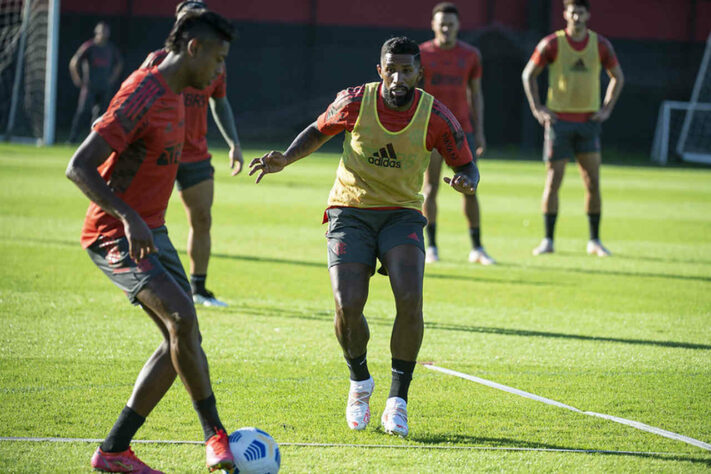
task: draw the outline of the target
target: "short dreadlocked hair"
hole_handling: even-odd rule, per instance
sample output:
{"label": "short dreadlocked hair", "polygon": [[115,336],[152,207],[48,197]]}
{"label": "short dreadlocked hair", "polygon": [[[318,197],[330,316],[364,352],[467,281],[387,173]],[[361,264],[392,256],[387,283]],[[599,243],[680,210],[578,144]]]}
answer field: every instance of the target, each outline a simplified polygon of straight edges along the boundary
{"label": "short dreadlocked hair", "polygon": [[198,38],[204,38],[210,36],[218,38],[225,41],[231,42],[235,36],[235,29],[231,22],[222,16],[214,12],[207,10],[186,11],[175,23],[165,43],[166,49],[173,52],[178,53],[185,49],[187,44],[191,39]]}

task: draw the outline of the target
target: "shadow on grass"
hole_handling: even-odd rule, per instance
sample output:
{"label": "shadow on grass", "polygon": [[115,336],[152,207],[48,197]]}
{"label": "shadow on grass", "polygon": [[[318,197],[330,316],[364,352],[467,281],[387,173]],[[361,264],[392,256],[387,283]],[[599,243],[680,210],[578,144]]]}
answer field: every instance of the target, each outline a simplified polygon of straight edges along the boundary
{"label": "shadow on grass", "polygon": [[[703,350],[711,350],[711,345],[672,341],[663,341],[606,337],[549,332],[493,327],[475,326],[424,321],[425,329],[432,330],[454,331],[513,336],[551,338],[557,338],[586,341],[603,342],[688,349]],[[279,308],[261,308],[246,306],[235,306],[230,309],[240,313],[258,316],[265,316],[284,317],[308,320],[325,321],[333,321],[333,313],[329,311],[304,312]],[[393,322],[391,318],[372,316],[366,316],[369,325],[392,326]]]}
{"label": "shadow on grass", "polygon": [[494,450],[498,449],[525,452],[531,450],[551,451],[559,450],[563,452],[577,451],[583,454],[596,454],[620,456],[628,456],[649,458],[672,461],[683,461],[703,464],[711,467],[711,458],[690,457],[691,455],[668,453],[661,453],[615,450],[594,449],[588,448],[564,446],[516,439],[479,437],[459,434],[441,434],[420,436],[412,435],[408,436],[408,440],[430,445],[451,444],[473,445],[479,447],[483,450],[488,449]]}
{"label": "shadow on grass", "polygon": [[499,266],[504,267],[511,267],[525,269],[531,269],[536,270],[586,274],[587,275],[605,275],[629,277],[657,278],[668,279],[675,279],[689,281],[711,282],[711,277],[707,276],[682,275],[667,273],[631,272],[615,270],[588,269],[582,268],[558,267],[512,263],[508,262],[506,263],[500,263]]}

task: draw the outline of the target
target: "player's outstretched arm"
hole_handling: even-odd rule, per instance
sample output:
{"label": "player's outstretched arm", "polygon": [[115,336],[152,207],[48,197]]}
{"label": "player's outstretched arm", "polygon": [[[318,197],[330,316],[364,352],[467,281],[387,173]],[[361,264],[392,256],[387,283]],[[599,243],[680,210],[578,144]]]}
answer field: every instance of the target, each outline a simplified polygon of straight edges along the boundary
{"label": "player's outstretched arm", "polygon": [[89,199],[114,217],[122,221],[129,244],[129,253],[132,258],[137,261],[156,251],[150,230],[139,214],[116,195],[98,173],[97,168],[110,156],[113,151],[106,141],[93,130],[79,147],[71,159],[65,173]]}
{"label": "player's outstretched arm", "polygon": [[283,154],[276,151],[272,151],[264,155],[260,158],[253,159],[250,163],[250,176],[259,172],[255,182],[259,183],[263,177],[267,174],[280,172],[283,168],[292,163],[311,154],[317,150],[333,136],[324,134],[318,130],[316,122],[314,122],[301,132],[294,140],[288,148]]}
{"label": "player's outstretched arm", "polygon": [[465,165],[453,168],[456,174],[451,178],[444,176],[443,181],[457,191],[463,194],[471,195],[475,193],[478,185],[480,176],[476,165],[473,161]]}
{"label": "player's outstretched arm", "polygon": [[229,154],[231,173],[234,176],[240,173],[243,167],[244,162],[240,143],[235,124],[234,115],[230,104],[226,96],[218,98],[210,98],[209,101],[213,117],[223,137],[230,148]]}

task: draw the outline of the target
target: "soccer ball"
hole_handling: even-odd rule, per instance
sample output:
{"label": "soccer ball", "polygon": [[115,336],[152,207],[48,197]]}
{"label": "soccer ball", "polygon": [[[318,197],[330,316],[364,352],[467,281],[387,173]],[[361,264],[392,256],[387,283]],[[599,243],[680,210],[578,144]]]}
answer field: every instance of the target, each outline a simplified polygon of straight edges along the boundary
{"label": "soccer ball", "polygon": [[245,427],[233,432],[229,436],[229,445],[235,461],[235,474],[275,474],[279,471],[281,459],[280,451],[278,445],[272,437],[264,431],[253,427]]}

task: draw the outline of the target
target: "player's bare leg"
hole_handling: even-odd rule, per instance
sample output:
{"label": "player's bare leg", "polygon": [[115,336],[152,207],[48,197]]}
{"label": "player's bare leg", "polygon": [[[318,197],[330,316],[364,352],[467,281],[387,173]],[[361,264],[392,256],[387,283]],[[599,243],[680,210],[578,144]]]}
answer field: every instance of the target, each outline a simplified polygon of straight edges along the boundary
{"label": "player's bare leg", "polygon": [[469,261],[473,263],[479,263],[483,265],[489,265],[497,263],[487,254],[480,240],[480,208],[476,193],[472,195],[463,195],[463,210],[467,221],[471,239],[472,239],[472,249],[469,255]]}
{"label": "player's bare leg", "polygon": [[425,172],[424,176],[423,197],[424,195],[423,213],[428,222],[426,230],[428,240],[428,244],[426,250],[426,263],[433,263],[439,260],[436,242],[437,198],[441,176],[442,158],[440,154],[435,150],[433,150],[428,167]]}
{"label": "player's bare leg", "polygon": [[553,253],[554,249],[553,244],[553,236],[555,223],[558,211],[558,193],[563,180],[566,164],[569,159],[546,160],[546,179],[542,198],[541,207],[545,219],[546,235],[539,245],[533,251],[533,255],[539,255],[547,253]]}
{"label": "player's bare leg", "polygon": [[388,433],[406,437],[409,431],[407,413],[408,390],[423,337],[424,326],[422,309],[423,291],[424,257],[420,249],[412,245],[400,245],[388,251],[384,256],[384,263],[387,268],[396,304],[396,315],[391,337],[392,371],[391,388],[381,420],[384,430]]}
{"label": "player's bare leg", "polygon": [[343,352],[351,373],[349,393],[346,411],[346,420],[350,429],[361,430],[365,429],[370,420],[370,412],[369,401],[374,388],[374,382],[367,369],[366,352],[370,333],[363,311],[368,295],[371,267],[360,263],[345,263],[332,266],[329,270],[336,309],[334,321],[335,333]]}
{"label": "player's bare leg", "polygon": [[189,259],[189,268],[193,290],[193,299],[196,304],[202,304],[208,306],[227,306],[226,304],[216,299],[213,294],[205,288],[205,282],[211,250],[211,212],[214,196],[214,179],[208,179],[182,190],[180,194],[190,226],[187,244],[187,251]]}
{"label": "player's bare leg", "polygon": [[578,165],[585,188],[585,210],[589,218],[590,232],[590,238],[587,245],[587,252],[601,257],[610,256],[612,253],[601,244],[599,236],[599,227],[601,211],[600,170],[601,157],[600,153],[594,152],[592,153],[584,153],[576,155]]}

